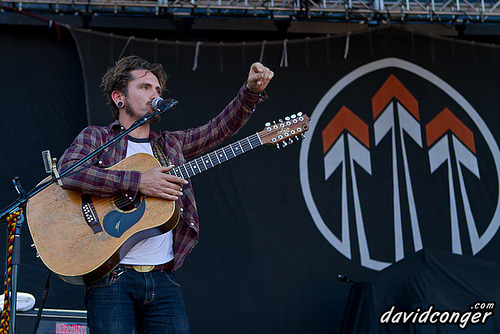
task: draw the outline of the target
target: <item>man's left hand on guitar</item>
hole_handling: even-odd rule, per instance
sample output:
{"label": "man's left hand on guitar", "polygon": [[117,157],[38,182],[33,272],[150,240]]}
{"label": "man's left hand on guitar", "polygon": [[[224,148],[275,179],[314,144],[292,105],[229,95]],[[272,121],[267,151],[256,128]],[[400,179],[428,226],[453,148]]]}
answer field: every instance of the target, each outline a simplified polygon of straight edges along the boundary
{"label": "man's left hand on guitar", "polygon": [[175,166],[169,165],[171,166],[156,167],[146,172],[142,173],[139,186],[139,192],[147,196],[151,196],[168,200],[178,200],[178,196],[182,195],[182,185],[188,183],[188,181],[176,176],[167,173]]}

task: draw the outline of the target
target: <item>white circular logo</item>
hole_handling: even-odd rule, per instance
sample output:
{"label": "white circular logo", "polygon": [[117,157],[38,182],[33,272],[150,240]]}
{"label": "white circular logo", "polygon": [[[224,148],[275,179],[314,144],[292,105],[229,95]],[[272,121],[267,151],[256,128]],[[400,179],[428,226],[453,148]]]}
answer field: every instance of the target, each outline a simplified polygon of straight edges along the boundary
{"label": "white circular logo", "polygon": [[[500,198],[498,194],[498,184],[500,180],[500,151],[492,134],[479,114],[463,96],[447,83],[424,68],[399,58],[385,58],[364,65],[351,72],[334,84],[318,103],[311,116],[309,134],[302,144],[300,154],[300,180],[304,199],[316,226],[329,243],[347,258],[359,257],[360,265],[375,270],[380,270],[403,258],[405,253],[422,249],[429,235],[439,233],[440,245],[456,254],[477,253],[493,238],[500,225]],[[486,203],[470,194],[489,183]],[[432,94],[413,93],[417,88],[420,82]],[[358,90],[359,102],[355,97]]]}

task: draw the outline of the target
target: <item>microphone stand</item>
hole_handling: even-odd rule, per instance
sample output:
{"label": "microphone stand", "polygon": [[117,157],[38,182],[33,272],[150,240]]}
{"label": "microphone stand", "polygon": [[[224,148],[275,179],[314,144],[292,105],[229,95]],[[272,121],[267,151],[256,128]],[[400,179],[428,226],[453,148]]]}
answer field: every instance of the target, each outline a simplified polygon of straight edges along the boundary
{"label": "microphone stand", "polygon": [[[19,195],[15,201],[0,211],[0,221],[4,221],[10,214],[18,211],[26,205],[30,198],[42,191],[55,182],[68,175],[86,162],[96,156],[104,150],[115,144],[122,138],[137,128],[143,125],[153,117],[173,108],[177,105],[178,101],[172,99],[169,104],[164,106],[159,106],[155,112],[142,117],[135,121],[129,128],[112,139],[94,151],[90,153],[61,173],[59,177],[54,177],[47,181],[38,185],[27,193],[23,188],[20,182],[19,177],[15,177],[12,181]],[[18,270],[20,263],[20,232],[24,219],[24,212],[16,224],[13,244],[12,259],[12,279],[11,277],[12,286],[11,291],[8,291],[9,303],[11,310],[9,329],[10,334],[15,334],[16,319],[17,287]]]}

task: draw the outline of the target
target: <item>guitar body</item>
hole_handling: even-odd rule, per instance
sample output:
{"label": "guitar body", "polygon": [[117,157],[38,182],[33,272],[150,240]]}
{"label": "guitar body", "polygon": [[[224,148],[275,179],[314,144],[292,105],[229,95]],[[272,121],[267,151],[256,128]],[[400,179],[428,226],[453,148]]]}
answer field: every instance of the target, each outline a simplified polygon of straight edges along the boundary
{"label": "guitar body", "polygon": [[[151,197],[139,196],[132,204],[123,197],[106,197],[86,196],[74,191],[66,190],[55,184],[53,184],[30,199],[27,205],[27,218],[29,229],[39,255],[46,266],[68,283],[77,284],[89,283],[103,277],[113,270],[132,247],[141,240],[167,232],[175,227],[179,219],[179,209],[176,202]],[[139,153],[125,159],[110,168],[112,170],[136,170],[144,172],[159,165],[158,161],[149,154]],[[127,202],[123,206],[120,202]]]}

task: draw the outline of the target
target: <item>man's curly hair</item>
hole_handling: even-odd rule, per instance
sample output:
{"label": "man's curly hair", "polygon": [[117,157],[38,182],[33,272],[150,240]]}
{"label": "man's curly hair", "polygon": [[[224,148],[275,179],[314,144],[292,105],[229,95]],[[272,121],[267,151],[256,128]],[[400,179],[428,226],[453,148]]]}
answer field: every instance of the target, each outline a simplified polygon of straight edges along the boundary
{"label": "man's curly hair", "polygon": [[111,95],[113,91],[118,91],[127,94],[127,87],[129,82],[134,79],[130,71],[139,70],[147,70],[153,73],[158,79],[161,87],[164,91],[167,77],[166,73],[161,64],[157,63],[151,63],[137,56],[129,56],[120,59],[116,62],[114,67],[108,69],[108,70],[102,79],[101,85],[106,93],[108,106],[110,107],[114,118],[118,120],[119,110],[112,99]]}

